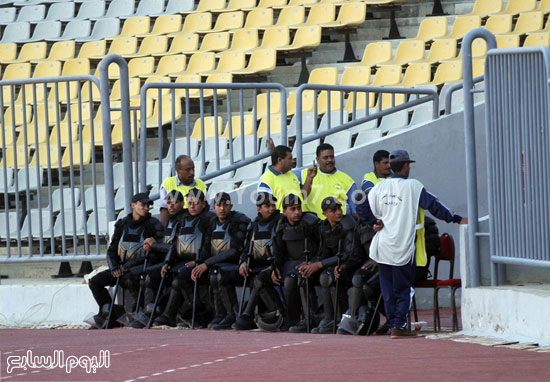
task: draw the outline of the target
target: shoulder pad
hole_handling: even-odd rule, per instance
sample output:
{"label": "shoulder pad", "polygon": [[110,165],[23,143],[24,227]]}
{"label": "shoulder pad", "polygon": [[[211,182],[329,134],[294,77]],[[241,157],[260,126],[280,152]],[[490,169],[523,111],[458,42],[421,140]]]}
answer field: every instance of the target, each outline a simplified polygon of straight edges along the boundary
{"label": "shoulder pad", "polygon": [[344,215],[344,216],[341,222],[342,227],[344,231],[347,231],[355,229],[356,225],[357,224],[355,219],[352,215],[348,214],[349,215]]}
{"label": "shoulder pad", "polygon": [[304,212],[302,216],[302,221],[306,224],[315,224],[320,221],[320,220],[315,213],[311,212]]}
{"label": "shoulder pad", "polygon": [[232,219],[235,222],[240,223],[244,223],[248,225],[250,223],[250,219],[244,214],[237,211],[234,211]]}

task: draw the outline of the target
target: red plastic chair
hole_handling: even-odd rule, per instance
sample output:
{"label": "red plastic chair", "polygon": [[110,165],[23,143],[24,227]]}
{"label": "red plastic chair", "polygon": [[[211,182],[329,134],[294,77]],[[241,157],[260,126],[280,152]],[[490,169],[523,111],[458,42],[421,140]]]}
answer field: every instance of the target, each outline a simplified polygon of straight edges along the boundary
{"label": "red plastic chair", "polygon": [[[461,286],[461,279],[457,279],[453,278],[454,270],[455,250],[454,241],[451,235],[445,233],[440,236],[440,252],[435,256],[434,279],[430,280],[420,281],[415,284],[415,288],[434,288],[434,294],[433,300],[434,310],[434,331],[441,330],[438,295],[439,289],[444,288],[450,288],[451,294],[452,324],[453,331],[458,331],[458,321],[455,297],[457,288],[458,290]],[[440,261],[450,261],[449,278],[442,280],[438,279],[438,269]],[[413,307],[416,319],[418,322],[415,299],[413,297]]]}

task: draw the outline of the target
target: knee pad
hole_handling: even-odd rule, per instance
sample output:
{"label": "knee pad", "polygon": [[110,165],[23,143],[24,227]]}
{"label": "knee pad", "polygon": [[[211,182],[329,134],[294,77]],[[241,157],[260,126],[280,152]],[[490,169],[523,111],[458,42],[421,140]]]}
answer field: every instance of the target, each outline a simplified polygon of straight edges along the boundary
{"label": "knee pad", "polygon": [[253,288],[257,290],[259,290],[265,287],[266,285],[264,281],[260,277],[256,277],[253,279],[252,286]]}
{"label": "knee pad", "polygon": [[327,271],[325,271],[320,275],[320,279],[319,281],[322,288],[328,288],[332,286],[334,282],[334,276],[331,272]]}
{"label": "knee pad", "polygon": [[284,280],[284,286],[286,290],[296,290],[298,286],[298,278],[297,274],[291,273],[287,275]]}
{"label": "knee pad", "polygon": [[180,279],[176,278],[172,281],[171,288],[176,291],[180,291],[184,287],[184,283]]}
{"label": "knee pad", "polygon": [[360,288],[364,285],[365,285],[368,280],[367,277],[366,273],[364,271],[360,270],[353,275],[352,279],[352,283],[354,287],[356,287]]}
{"label": "knee pad", "polygon": [[209,274],[209,280],[211,285],[213,286],[217,286],[219,285],[220,277],[220,272],[219,268],[216,267],[211,270]]}

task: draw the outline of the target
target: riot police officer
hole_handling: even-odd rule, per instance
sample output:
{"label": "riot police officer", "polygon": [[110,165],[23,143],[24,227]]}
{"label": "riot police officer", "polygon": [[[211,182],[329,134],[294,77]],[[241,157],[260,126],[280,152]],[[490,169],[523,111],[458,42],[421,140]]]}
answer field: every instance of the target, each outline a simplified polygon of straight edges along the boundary
{"label": "riot police officer", "polygon": [[[107,258],[109,269],[99,273],[89,280],[89,287],[99,307],[99,312],[94,318],[95,327],[102,327],[112,300],[110,295],[105,287],[116,285],[117,278],[121,277],[121,286],[129,290],[133,297],[137,297],[139,286],[139,272],[145,259],[146,251],[150,250],[153,243],[162,241],[164,228],[159,220],[151,216],[149,209],[152,202],[147,193],[137,193],[132,198],[131,206],[132,212],[125,217],[118,220],[115,224],[115,229],[107,253]],[[137,272],[133,271],[138,268]]]}
{"label": "riot police officer", "polygon": [[[311,288],[306,291],[305,287],[308,283],[300,274],[299,267],[311,261],[310,255],[317,253],[319,238],[319,232],[318,228],[319,220],[314,213],[302,212],[302,202],[299,196],[294,194],[285,195],[282,203],[284,216],[278,223],[274,239],[273,249],[275,260],[275,268],[272,273],[272,282],[276,285],[284,284],[284,295],[287,308],[285,321],[281,330],[287,329],[296,332],[304,332],[309,324],[304,317],[300,322],[301,307],[310,306],[310,311],[317,298],[307,298],[311,291],[312,285],[307,285]],[[304,315],[312,320],[312,314],[309,312]]]}
{"label": "riot police officer", "polygon": [[[311,333],[333,333],[335,326],[334,320],[337,312],[345,311],[346,300],[345,295],[346,285],[351,284],[346,272],[342,274],[337,283],[334,274],[334,267],[341,265],[341,260],[349,262],[348,258],[355,258],[358,245],[356,238],[356,220],[350,215],[343,215],[342,204],[337,198],[328,196],[321,203],[321,208],[326,219],[320,223],[320,233],[321,243],[317,260],[308,265],[303,265],[300,270],[304,277],[313,275],[321,270],[319,280],[323,293],[323,305],[324,317],[317,327],[313,329]],[[334,304],[337,296],[339,301]]]}
{"label": "riot police officer", "polygon": [[[161,325],[176,326],[176,318],[178,311],[184,302],[192,303],[193,282],[191,278],[191,273],[198,259],[204,258],[208,249],[208,230],[214,215],[209,209],[204,192],[195,188],[190,190],[186,196],[187,206],[176,223],[175,231],[171,232],[171,243],[169,243],[169,249],[165,263],[160,274],[167,272],[172,275],[173,280],[171,286],[169,298],[164,313],[155,319],[154,325]],[[203,285],[207,280],[202,280]]]}
{"label": "riot police officer", "polygon": [[193,269],[192,279],[195,280],[205,274],[209,269],[209,279],[214,299],[214,304],[216,313],[214,319],[208,324],[209,328],[217,330],[230,329],[236,319],[237,300],[235,284],[239,278],[238,269],[238,259],[243,250],[250,219],[245,215],[236,211],[232,211],[231,199],[229,193],[221,192],[214,197],[214,210],[217,216],[212,220],[209,230],[209,256]]}
{"label": "riot police officer", "polygon": [[[258,304],[258,299],[261,298],[268,312],[278,311],[280,313],[285,310],[280,299],[271,282],[271,261],[273,240],[276,226],[282,215],[276,207],[277,201],[272,194],[265,192],[259,192],[256,199],[258,214],[250,227],[244,252],[240,258],[239,274],[250,280],[251,292],[245,310],[237,319],[233,328],[240,330],[249,330],[255,328],[254,317],[255,309]],[[275,330],[282,322],[277,320],[272,323],[266,323],[266,325],[273,324],[268,330]],[[267,325],[263,327],[261,317],[259,324],[263,329],[268,329]],[[283,319],[282,315],[276,318]]]}

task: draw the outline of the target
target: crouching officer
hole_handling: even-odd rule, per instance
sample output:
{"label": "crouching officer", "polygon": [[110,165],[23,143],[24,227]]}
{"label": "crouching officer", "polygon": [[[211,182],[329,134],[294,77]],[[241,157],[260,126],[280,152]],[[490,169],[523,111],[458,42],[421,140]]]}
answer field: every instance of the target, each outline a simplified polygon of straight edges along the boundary
{"label": "crouching officer", "polygon": [[[107,253],[107,260],[110,269],[99,273],[89,280],[89,287],[99,307],[99,313],[94,317],[93,326],[101,328],[108,315],[112,299],[106,287],[115,285],[120,276],[120,286],[129,290],[136,301],[139,288],[139,274],[145,259],[146,251],[149,251],[154,243],[163,239],[163,225],[148,212],[152,202],[147,193],[137,193],[132,198],[131,206],[132,212],[125,217],[118,220],[115,224],[115,229]],[[111,323],[118,317],[112,316]]]}
{"label": "crouching officer", "polygon": [[[173,280],[171,284],[170,295],[163,314],[155,319],[154,325],[161,325],[176,326],[176,319],[178,311],[184,302],[192,304],[193,290],[194,285],[191,275],[197,259],[204,259],[207,255],[209,241],[208,236],[209,226],[215,215],[209,211],[204,192],[194,187],[188,193],[186,197],[188,207],[182,213],[175,216],[173,221],[174,225],[172,230],[166,229],[170,232],[169,243],[164,245],[164,251],[170,253],[165,260],[165,264],[161,270],[161,275],[168,271]],[[207,280],[203,278],[202,282],[206,285]],[[153,248],[161,250],[160,245]],[[170,202],[168,206],[170,214]]]}
{"label": "crouching officer", "polygon": [[[281,330],[287,329],[298,332],[306,331],[307,323],[306,319],[300,320],[301,306],[305,311],[308,304],[313,305],[317,298],[310,298],[308,303],[305,294],[300,292],[306,288],[300,288],[301,284],[307,284],[300,274],[299,267],[312,260],[308,257],[317,252],[319,240],[319,232],[318,228],[319,220],[314,213],[302,212],[302,203],[300,197],[294,194],[289,194],[283,198],[283,211],[284,217],[280,219],[276,229],[273,246],[275,261],[275,268],[272,272],[272,282],[276,285],[284,284],[284,293],[287,309],[285,321]],[[309,318],[311,322],[312,314],[308,313]]]}
{"label": "crouching officer", "polygon": [[238,261],[243,250],[250,219],[245,215],[236,211],[232,211],[232,205],[230,195],[224,192],[219,192],[214,199],[214,209],[216,216],[211,223],[209,231],[209,256],[193,270],[192,279],[200,277],[210,268],[209,279],[213,294],[216,314],[213,320],[209,323],[208,327],[215,330],[230,329],[236,320],[237,300],[235,283],[240,279]]}
{"label": "crouching officer", "polygon": [[[255,328],[254,317],[255,310],[260,298],[265,306],[266,314],[258,314],[258,325],[264,330],[276,330],[282,323],[284,307],[279,296],[273,287],[271,276],[272,247],[277,225],[282,216],[276,206],[277,200],[272,194],[265,192],[259,192],[256,199],[258,214],[250,227],[244,252],[240,258],[239,274],[250,282],[251,290],[249,298],[244,311],[237,319],[234,328],[238,330],[249,330]],[[267,321],[267,314],[275,314],[279,313],[274,322]]]}
{"label": "crouching officer", "polygon": [[[347,305],[345,292],[351,283],[347,273],[343,272],[336,283],[334,272],[335,267],[342,265],[341,261],[347,262],[349,258],[355,257],[358,249],[356,238],[356,220],[350,215],[343,215],[342,204],[337,198],[328,196],[321,203],[321,208],[326,219],[320,223],[320,235],[321,243],[317,260],[300,268],[303,277],[310,277],[320,271],[319,281],[323,292],[323,305],[324,317],[317,327],[313,329],[311,333],[321,333],[325,334],[334,332],[335,324],[334,320],[338,311],[342,312]],[[334,306],[336,298],[338,300]]]}

